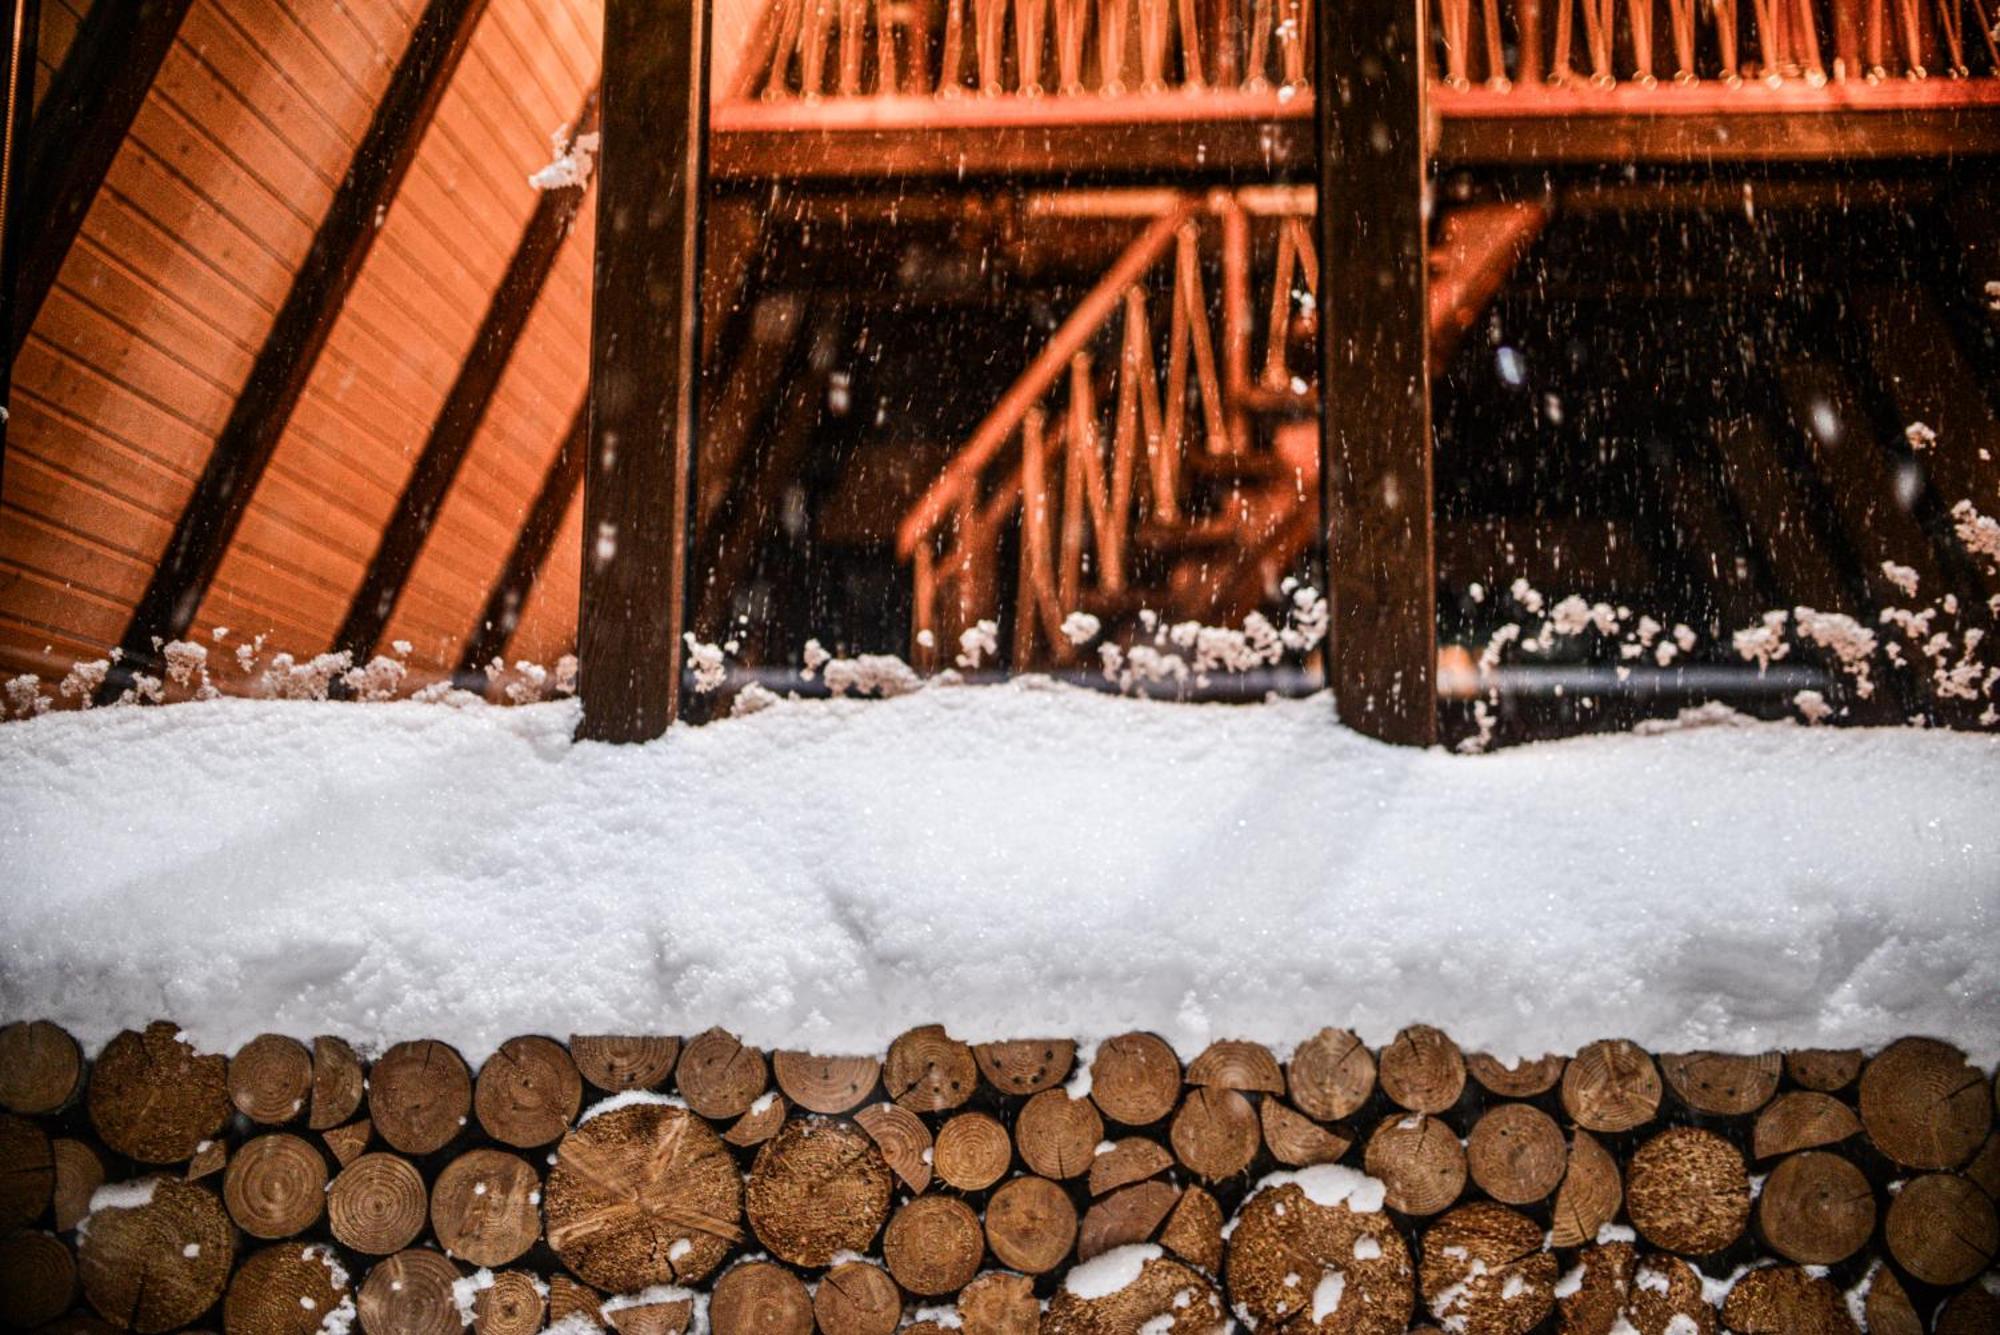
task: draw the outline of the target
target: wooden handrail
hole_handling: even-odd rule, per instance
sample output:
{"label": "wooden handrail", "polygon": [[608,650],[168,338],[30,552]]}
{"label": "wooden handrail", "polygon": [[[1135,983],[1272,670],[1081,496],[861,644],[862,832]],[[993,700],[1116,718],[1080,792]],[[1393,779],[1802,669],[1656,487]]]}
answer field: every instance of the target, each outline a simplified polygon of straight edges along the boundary
{"label": "wooden handrail", "polygon": [[975,490],[980,475],[1017,431],[1027,413],[1067,371],[1072,357],[1096,336],[1119,307],[1125,291],[1139,281],[1172,247],[1180,225],[1201,206],[1199,196],[1179,200],[1156,218],[1120,255],[1112,267],[1078,304],[1024,374],[1016,380],[980,424],[967,444],[899,524],[897,540],[898,557],[908,560],[922,541],[957,508],[961,497]]}

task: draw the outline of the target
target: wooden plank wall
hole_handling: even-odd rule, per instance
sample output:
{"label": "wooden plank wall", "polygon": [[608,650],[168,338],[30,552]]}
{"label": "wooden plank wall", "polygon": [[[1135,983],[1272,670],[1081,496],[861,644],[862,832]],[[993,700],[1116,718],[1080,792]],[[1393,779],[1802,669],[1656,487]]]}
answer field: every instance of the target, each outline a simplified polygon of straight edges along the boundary
{"label": "wooden plank wall", "polygon": [[[196,0],[15,368],[9,462],[0,499],[0,671],[60,676],[72,661],[99,657],[118,640],[423,8],[423,0]],[[221,626],[301,656],[327,648],[537,197],[525,177],[551,157],[550,134],[575,115],[597,74],[602,0],[493,0],[431,128],[193,626],[200,637]],[[585,393],[593,220],[590,200],[560,257],[383,638],[411,640],[413,667],[448,670],[478,617],[547,466]],[[571,648],[575,625],[578,520],[571,516],[552,555],[524,616],[520,643],[548,662]],[[50,77],[89,0],[45,0],[42,84]]]}

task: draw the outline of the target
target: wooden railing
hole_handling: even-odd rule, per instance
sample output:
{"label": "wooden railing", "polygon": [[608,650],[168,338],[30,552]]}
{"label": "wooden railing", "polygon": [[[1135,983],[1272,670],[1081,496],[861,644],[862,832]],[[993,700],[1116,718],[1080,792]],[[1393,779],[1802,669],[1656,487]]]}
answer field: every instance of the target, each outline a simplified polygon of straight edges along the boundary
{"label": "wooden railing", "polygon": [[[1162,93],[1275,93],[1281,103],[1310,88],[1311,25],[1321,7],[1310,0],[773,0],[733,99],[778,101],[834,98],[1140,96]],[[1498,90],[1545,85],[1583,90],[1670,85],[1907,80],[1993,76],[2000,67],[2000,0],[1437,0],[1433,17],[1434,73],[1447,87]]]}

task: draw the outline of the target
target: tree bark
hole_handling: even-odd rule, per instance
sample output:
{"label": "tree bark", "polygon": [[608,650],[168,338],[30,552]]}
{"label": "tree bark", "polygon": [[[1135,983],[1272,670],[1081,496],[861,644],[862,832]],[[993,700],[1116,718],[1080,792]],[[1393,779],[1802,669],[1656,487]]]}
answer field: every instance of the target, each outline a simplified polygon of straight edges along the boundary
{"label": "tree bark", "polygon": [[475,1266],[491,1269],[504,1266],[525,1254],[541,1237],[540,1193],[542,1184],[534,1167],[519,1156],[497,1149],[479,1148],[457,1157],[439,1173],[431,1192],[430,1216],[436,1240],[451,1254]]}
{"label": "tree bark", "polygon": [[281,1239],[304,1231],[317,1222],[326,1204],[328,1179],[327,1165],[318,1150],[298,1136],[280,1132],[256,1137],[242,1145],[230,1161],[223,1179],[223,1200],[233,1221],[247,1233],[259,1239]]}
{"label": "tree bark", "polygon": [[892,1186],[891,1171],[876,1143],[854,1125],[815,1117],[791,1121],[759,1151],[745,1190],[746,1211],[753,1231],[772,1255],[790,1264],[807,1267],[825,1267],[838,1252],[868,1250],[888,1215]]}
{"label": "tree bark", "polygon": [[579,1112],[582,1096],[582,1079],[569,1053],[551,1038],[524,1035],[507,1041],[481,1068],[474,1093],[474,1106],[481,1125],[492,1138],[516,1148],[533,1148],[551,1143],[562,1135]]}

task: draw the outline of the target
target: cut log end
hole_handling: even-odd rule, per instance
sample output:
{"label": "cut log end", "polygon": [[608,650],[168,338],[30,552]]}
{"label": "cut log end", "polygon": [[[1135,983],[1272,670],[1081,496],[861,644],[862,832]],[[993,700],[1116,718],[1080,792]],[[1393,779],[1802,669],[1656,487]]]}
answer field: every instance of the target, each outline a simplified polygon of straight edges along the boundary
{"label": "cut log end", "polygon": [[1268,1048],[1258,1043],[1236,1040],[1223,1040],[1212,1043],[1188,1065],[1185,1081],[1192,1085],[1282,1095],[1285,1091],[1285,1079],[1277,1061]]}
{"label": "cut log end", "polygon": [[1793,1082],[1803,1089],[1825,1093],[1836,1092],[1849,1086],[1860,1073],[1864,1062],[1863,1054],[1857,1050],[1803,1049],[1786,1053],[1784,1059],[1785,1070]]}
{"label": "cut log end", "polygon": [[424,1228],[429,1198],[422,1176],[408,1160],[394,1153],[377,1152],[360,1156],[337,1175],[327,1196],[326,1206],[332,1233],[344,1246],[366,1255],[387,1255],[407,1248]]}
{"label": "cut log end", "polygon": [[1013,1159],[1013,1143],[1005,1127],[995,1119],[983,1113],[960,1113],[950,1118],[937,1133],[933,1165],[937,1176],[952,1187],[968,1193],[986,1190],[1005,1176]]}
{"label": "cut log end", "polygon": [[1094,1153],[1089,1170],[1088,1189],[1094,1197],[1158,1175],[1172,1166],[1173,1156],[1156,1141],[1143,1137],[1126,1137]]}
{"label": "cut log end", "polygon": [[582,1077],[596,1088],[610,1093],[657,1089],[672,1074],[680,1051],[679,1038],[666,1036],[594,1036],[572,1035],[568,1050]]}
{"label": "cut log end", "polygon": [[52,1144],[38,1125],[29,1119],[0,1113],[0,1233],[28,1223],[41,1215],[53,1198],[57,1180],[57,1166]]}
{"label": "cut log end", "polygon": [[474,1296],[472,1328],[476,1335],[533,1335],[543,1329],[546,1302],[535,1278],[525,1271],[511,1270],[494,1275],[490,1284],[478,1290]]}
{"label": "cut log end", "polygon": [[1159,1234],[1158,1240],[1168,1251],[1210,1273],[1218,1273],[1223,1269],[1224,1251],[1224,1217],[1219,1203],[1214,1196],[1199,1186],[1190,1186],[1181,1192],[1179,1200]]}
{"label": "cut log end", "polygon": [[304,1112],[313,1089],[313,1059],[310,1050],[293,1038],[267,1033],[249,1041],[228,1061],[227,1084],[232,1105],[251,1121],[267,1125],[284,1125]]}
{"label": "cut log end", "polygon": [[929,1129],[920,1117],[900,1105],[884,1102],[864,1109],[855,1115],[855,1120],[875,1142],[893,1172],[914,1193],[919,1194],[928,1189],[932,1178],[937,1152]]}
{"label": "cut log end", "polygon": [[331,1035],[314,1038],[312,1050],[312,1075],[309,1100],[308,1127],[316,1131],[324,1131],[347,1122],[359,1109],[365,1093],[365,1077],[360,1059],[345,1041]]}
{"label": "cut log end", "polygon": [[0,1026],[0,1109],[26,1115],[56,1113],[73,1099],[83,1082],[84,1064],[81,1050],[75,1039],[59,1026],[46,1021],[19,1021]]}
{"label": "cut log end", "polygon": [[838,1252],[862,1252],[871,1245],[887,1217],[892,1189],[891,1171],[874,1141],[852,1124],[814,1117],[790,1122],[759,1151],[745,1190],[745,1204],[751,1228],[774,1257],[791,1264],[813,1268],[827,1265]]}
{"label": "cut log end", "polygon": [[1314,1329],[1317,1306],[1323,1316],[1337,1293],[1339,1309],[1369,1312],[1372,1323],[1355,1329],[1402,1331],[1408,1327],[1413,1309],[1411,1257],[1405,1242],[1388,1216],[1378,1211],[1356,1211],[1345,1202],[1320,1205],[1296,1183],[1289,1183],[1251,1195],[1241,1208],[1227,1246],[1226,1278],[1231,1305],[1251,1317],[1259,1329]]}
{"label": "cut log end", "polygon": [[715,1335],[812,1335],[814,1324],[813,1303],[804,1283],[792,1272],[772,1262],[752,1260],[732,1267],[716,1281],[709,1306],[710,1323]]}
{"label": "cut log end", "polygon": [[114,1037],[99,1055],[88,1080],[86,1101],[92,1124],[107,1147],[143,1164],[170,1164],[187,1160],[202,1141],[215,1139],[230,1113],[225,1061],[220,1055],[201,1055],[178,1037],[178,1027],[169,1021],[151,1023],[143,1033],[127,1030]]}
{"label": "cut log end", "polygon": [[1826,1094],[1807,1090],[1797,1090],[1781,1095],[1767,1106],[1759,1116],[1754,1129],[1752,1143],[1754,1156],[1760,1160],[1804,1149],[1824,1147],[1844,1141],[1860,1132],[1862,1126],[1853,1111],[1844,1103]]}
{"label": "cut log end", "polygon": [[1455,1105],[1464,1089],[1467,1071],[1460,1049],[1443,1032],[1423,1024],[1403,1029],[1378,1058],[1379,1080],[1385,1093],[1400,1106],[1416,1113],[1439,1114]]}
{"label": "cut log end", "polygon": [[1632,1130],[1654,1119],[1663,1095],[1662,1081],[1651,1057],[1640,1047],[1625,1040],[1607,1040],[1586,1045],[1566,1067],[1560,1088],[1563,1106],[1577,1125],[1594,1132],[1613,1134]]}
{"label": "cut log end", "polygon": [[317,1335],[324,1329],[338,1329],[343,1318],[355,1314],[348,1275],[329,1246],[293,1241],[271,1245],[250,1256],[231,1279],[224,1302],[223,1323],[228,1335]]}
{"label": "cut log end", "polygon": [[1562,1056],[1550,1055],[1505,1064],[1485,1052],[1466,1055],[1467,1072],[1487,1091],[1501,1098],[1516,1099],[1535,1098],[1553,1088],[1562,1077],[1567,1061]]}
{"label": "cut log end", "polygon": [[1623,1204],[1623,1184],[1619,1165],[1601,1143],[1586,1131],[1578,1130],[1572,1138],[1567,1169],[1553,1208],[1552,1246],[1566,1248],[1582,1246],[1595,1241],[1602,1227],[1613,1220]]}
{"label": "cut log end", "polygon": [[166,1178],[153,1178],[150,1200],[128,1208],[104,1208],[93,1212],[81,1237],[78,1260],[81,1285],[93,1308],[118,1327],[147,1333],[171,1330],[191,1323],[223,1297],[234,1257],[236,1237],[221,1203],[207,1189]]}
{"label": "cut log end", "polygon": [[1136,1127],[1153,1124],[1172,1112],[1181,1092],[1182,1076],[1180,1064],[1171,1047],[1152,1034],[1130,1033],[1103,1042],[1097,1051],[1091,1067],[1091,1098],[1106,1117],[1117,1123]]}
{"label": "cut log end", "polygon": [[2000,1223],[1993,1200],[1967,1178],[1945,1174],[1929,1174],[1908,1181],[1892,1200],[1885,1223],[1884,1238],[1890,1254],[1907,1274],[1926,1284],[1947,1287],[1967,1282],[1986,1268],[2000,1246]]}
{"label": "cut log end", "polygon": [[958,1295],[958,1311],[964,1335],[1039,1335],[1041,1309],[1034,1293],[1033,1282],[1025,1276],[990,1271],[974,1279]]}
{"label": "cut log end", "polygon": [[1782,1058],[1776,1053],[1745,1056],[1707,1052],[1664,1054],[1660,1063],[1667,1084],[1682,1103],[1695,1113],[1721,1117],[1746,1116],[1763,1108],[1775,1094],[1782,1071]]}
{"label": "cut log end", "polygon": [[472,1080],[464,1060],[448,1045],[434,1040],[419,1040],[392,1045],[371,1067],[368,1086],[369,1109],[375,1130],[392,1149],[414,1156],[431,1154],[451,1142],[465,1124],[472,1105]]}
{"label": "cut log end", "polygon": [[1049,1040],[1012,1041],[976,1045],[973,1050],[978,1068],[987,1081],[1003,1094],[1026,1097],[1054,1087],[1066,1079],[1074,1063],[1075,1045],[1071,1040]]}
{"label": "cut log end", "polygon": [[1734,1335],[1859,1335],[1858,1327],[1847,1310],[1843,1294],[1828,1281],[1791,1266],[1772,1266],[1752,1270],[1737,1281],[1723,1301],[1723,1322]]}
{"label": "cut log end", "polygon": [[410,1249],[397,1252],[374,1265],[362,1284],[357,1303],[360,1324],[366,1335],[456,1335],[464,1329],[454,1299],[454,1284],[462,1277],[458,1267],[441,1253],[427,1249]]}
{"label": "cut log end", "polygon": [[978,1217],[964,1202],[947,1196],[929,1195],[916,1198],[897,1211],[884,1234],[882,1251],[891,1274],[904,1289],[919,1296],[936,1297],[957,1292],[976,1274],[985,1249],[984,1234]]}
{"label": "cut log end", "polygon": [[1386,1117],[1377,1127],[1364,1150],[1365,1171],[1385,1184],[1388,1205],[1401,1213],[1422,1216],[1436,1214],[1456,1202],[1464,1187],[1468,1170],[1465,1153],[1454,1131],[1442,1120],[1415,1113]]}
{"label": "cut log end", "polygon": [[1259,1149],[1261,1130],[1256,1110],[1242,1093],[1227,1087],[1199,1087],[1191,1090],[1174,1116],[1168,1136],[1179,1161],[1197,1177],[1213,1183],[1247,1170]]}
{"label": "cut log end", "polygon": [[75,1294],[77,1279],[75,1259],[62,1241],[46,1233],[24,1230],[0,1238],[0,1329],[31,1330],[54,1320],[70,1308]]}
{"label": "cut log end", "polygon": [[931,1025],[907,1031],[891,1043],[883,1077],[887,1094],[898,1104],[917,1113],[945,1112],[962,1106],[979,1086],[979,1069],[971,1048],[951,1038],[941,1026]]}
{"label": "cut log end", "polygon": [[821,1335],[893,1335],[900,1323],[904,1303],[896,1282],[880,1266],[860,1261],[847,1261],[828,1270],[813,1295],[813,1315]]}
{"label": "cut log end", "polygon": [[1468,1168],[1473,1181],[1495,1200],[1512,1205],[1527,1205],[1546,1199],[1561,1183],[1568,1167],[1568,1150],[1561,1131],[1554,1119],[1528,1103],[1508,1103],[1492,1108],[1474,1125],[1467,1147]]}
{"label": "cut log end", "polygon": [[1542,1231],[1532,1220],[1504,1206],[1486,1201],[1462,1206],[1443,1216],[1424,1233],[1419,1281],[1426,1309],[1444,1328],[1481,1335],[1525,1335],[1553,1310],[1557,1265],[1555,1256],[1542,1248]]}
{"label": "cut log end", "polygon": [[1264,1141],[1274,1158],[1290,1167],[1303,1167],[1315,1164],[1336,1162],[1346,1154],[1353,1144],[1351,1137],[1327,1129],[1298,1113],[1275,1097],[1266,1097],[1260,1101],[1259,1111]]}
{"label": "cut log end", "polygon": [[1036,1094],[1022,1107],[1015,1121],[1015,1138],[1022,1159],[1036,1174],[1058,1180],[1074,1177],[1091,1170],[1097,1145],[1103,1140],[1104,1126],[1095,1103],[1089,1099],[1075,1099],[1059,1088]]}
{"label": "cut log end", "polygon": [[771,1064],[778,1087],[791,1102],[812,1112],[829,1115],[844,1114],[861,1105],[875,1088],[881,1074],[881,1062],[871,1056],[823,1057],[795,1051],[780,1051],[773,1054]]}
{"label": "cut log end", "polygon": [[1728,1246],[1741,1236],[1750,1216],[1750,1183],[1742,1154],[1727,1140],[1712,1132],[1690,1127],[1672,1127],[1653,1137],[1633,1155],[1627,1172],[1626,1207],[1635,1228],[1652,1244],[1664,1250],[1692,1256],[1709,1255]]}
{"label": "cut log end", "polygon": [[1046,1178],[1026,1175],[1010,1179],[994,1192],[986,1208],[984,1224],[987,1244],[995,1258],[1009,1268],[1032,1276],[1049,1272],[1065,1261],[1077,1239],[1079,1218],[1064,1189]]}
{"label": "cut log end", "polygon": [[703,1117],[719,1121],[737,1118],[747,1112],[765,1089],[769,1071],[762,1051],[743,1044],[733,1035],[721,1029],[711,1029],[689,1040],[681,1050],[675,1070],[676,1085],[691,1110]]}
{"label": "cut log end", "polygon": [[1756,1218],[1761,1234],[1774,1251],[1789,1260],[1804,1265],[1832,1265],[1847,1259],[1867,1244],[1875,1229],[1877,1210],[1873,1191],[1860,1169],[1843,1157],[1823,1151],[1804,1151],[1784,1159],[1770,1173],[1756,1202]]}
{"label": "cut log end", "polygon": [[1905,1038],[1889,1046],[1868,1063],[1861,1077],[1859,1100],[1861,1121],[1871,1140],[1886,1156],[1908,1169],[1943,1170],[1963,1166],[1979,1149],[1991,1128],[1995,1101],[1985,1076],[1967,1063],[1962,1052],[1948,1044],[1927,1038]]}
{"label": "cut log end", "polygon": [[223,1180],[223,1198],[230,1216],[245,1233],[260,1239],[281,1239],[300,1233],[317,1222],[326,1203],[328,1178],[326,1162],[310,1143],[286,1132],[258,1136],[242,1145],[228,1164]]}
{"label": "cut log end", "polygon": [[526,1253],[541,1236],[540,1196],[541,1182],[534,1168],[520,1156],[497,1149],[480,1148],[457,1157],[439,1173],[431,1193],[431,1222],[437,1241],[453,1255],[473,1265],[488,1268],[504,1266]]}
{"label": "cut log end", "polygon": [[507,1041],[481,1068],[474,1093],[474,1107],[482,1128],[496,1140],[521,1149],[547,1145],[560,1137],[580,1111],[583,1079],[569,1053],[551,1038],[524,1035]]}
{"label": "cut log end", "polygon": [[1113,1248],[1151,1241],[1178,1204],[1182,1192],[1174,1186],[1164,1181],[1150,1181],[1131,1185],[1110,1193],[1092,1204],[1085,1214],[1077,1241],[1077,1258],[1085,1262]]}
{"label": "cut log end", "polygon": [[1286,1070],[1291,1103],[1308,1116],[1320,1121],[1342,1120],[1360,1109],[1373,1092],[1377,1077],[1377,1063],[1367,1048],[1352,1032],[1327,1028],[1297,1047]]}

